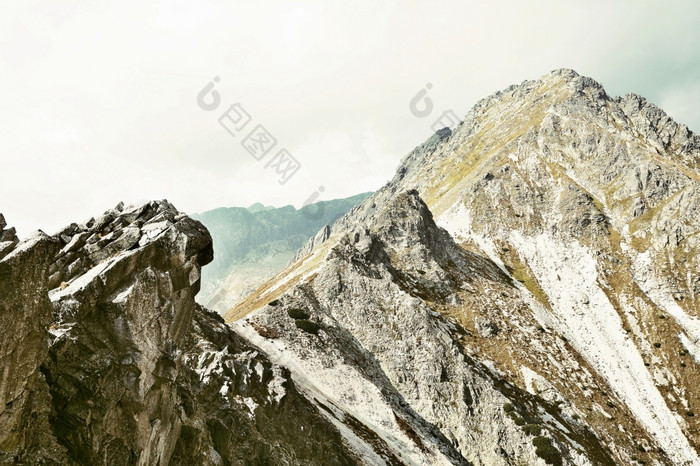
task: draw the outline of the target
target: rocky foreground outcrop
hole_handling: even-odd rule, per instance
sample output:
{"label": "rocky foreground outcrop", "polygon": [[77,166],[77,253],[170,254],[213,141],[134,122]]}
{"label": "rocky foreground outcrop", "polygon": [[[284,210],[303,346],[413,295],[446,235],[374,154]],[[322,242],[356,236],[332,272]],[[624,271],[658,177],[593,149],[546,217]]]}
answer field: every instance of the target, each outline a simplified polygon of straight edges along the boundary
{"label": "rocky foreground outcrop", "polygon": [[19,243],[11,231],[2,230],[2,239],[10,242],[0,262],[0,321],[5,334],[1,343],[0,463],[123,464],[358,464],[358,455],[315,404],[299,392],[287,369],[271,363],[264,353],[230,330],[218,315],[198,306],[193,299],[199,289],[201,267],[212,260],[212,239],[202,225],[179,212],[165,200],[126,209],[122,204],[83,224],[72,224],[52,238],[39,232]]}

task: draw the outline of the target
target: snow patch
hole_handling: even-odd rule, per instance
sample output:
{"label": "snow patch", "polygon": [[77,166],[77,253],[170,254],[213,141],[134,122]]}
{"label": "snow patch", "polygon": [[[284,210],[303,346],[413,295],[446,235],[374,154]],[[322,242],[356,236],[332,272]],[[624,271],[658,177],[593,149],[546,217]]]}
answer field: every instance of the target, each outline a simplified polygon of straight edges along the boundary
{"label": "snow patch", "polygon": [[223,375],[223,358],[229,353],[227,348],[221,351],[203,351],[199,356],[195,370],[201,381],[205,384],[209,383],[213,375]]}
{"label": "snow patch", "polygon": [[54,341],[59,338],[63,336],[69,332],[76,323],[70,323],[68,324],[63,324],[59,326],[55,327],[49,327],[49,333],[54,337]]}
{"label": "snow patch", "polygon": [[561,333],[562,326],[557,317],[551,314],[524,285],[514,279],[501,260],[496,251],[496,247],[492,240],[473,231],[471,224],[471,213],[464,204],[458,203],[446,211],[437,219],[436,224],[448,231],[456,242],[472,240],[490,260],[498,266],[502,272],[511,278],[514,284],[519,290],[522,298],[533,312],[533,318],[541,325],[555,330]]}
{"label": "snow patch", "polygon": [[39,230],[32,233],[26,238],[17,245],[2,261],[9,260],[9,259],[31,249],[33,247],[40,241],[47,236]]}
{"label": "snow patch", "polygon": [[264,369],[262,364],[258,361],[255,366],[254,368],[256,373],[257,374],[259,379],[261,382],[263,381]]}
{"label": "snow patch", "polygon": [[280,367],[274,364],[272,369],[273,373],[273,377],[268,385],[268,390],[270,394],[269,400],[272,402],[279,403],[283,399],[286,394],[286,390],[284,386],[285,380],[282,376],[282,371]]}
{"label": "snow patch", "polygon": [[113,302],[118,304],[123,303],[121,304],[126,303],[128,297],[131,293],[133,289],[134,285],[132,284],[126,289],[117,295],[113,300]]}
{"label": "snow patch", "polygon": [[693,357],[697,364],[700,364],[700,351],[697,345],[692,343],[688,337],[684,333],[679,334],[679,339],[681,343],[691,355]]}
{"label": "snow patch", "polygon": [[[566,335],[572,345],[607,382],[615,392],[637,416],[650,433],[678,464],[700,464],[700,459],[684,435],[674,415],[667,406],[644,363],[641,355],[622,329],[622,323],[615,309],[597,282],[596,260],[589,249],[575,242],[567,245],[548,235],[542,234],[535,237],[527,237],[518,232],[511,232],[510,241],[527,261],[543,290],[546,294],[554,312],[561,320],[566,329]],[[580,296],[583,292],[588,298],[589,302],[581,312]]]}
{"label": "snow patch", "polygon": [[49,292],[51,302],[58,302],[62,297],[73,295],[84,289],[90,285],[90,283],[103,273],[113,267],[116,263],[129,257],[137,251],[128,251],[117,257],[111,258],[106,261],[96,265],[80,276],[71,281],[68,287],[64,289],[56,289]]}
{"label": "snow patch", "polygon": [[[635,281],[643,292],[661,309],[673,317],[676,321],[686,332],[684,345],[697,361],[700,354],[700,320],[694,317],[687,315],[683,309],[677,304],[669,290],[661,282],[656,275],[654,266],[650,251],[642,253],[632,254],[633,262],[632,273]],[[623,251],[628,252],[630,247],[622,243]]]}
{"label": "snow patch", "polygon": [[[451,464],[444,456],[426,458],[427,454],[420,452],[402,430],[393,422],[394,416],[392,407],[386,402],[380,390],[375,384],[368,380],[355,368],[346,364],[342,360],[334,361],[332,365],[326,364],[316,358],[302,358],[297,355],[294,349],[287,346],[295,343],[286,341],[282,338],[271,340],[261,337],[249,324],[247,318],[230,323],[231,328],[263,350],[275,364],[288,368],[299,391],[304,392],[309,400],[326,400],[323,405],[328,406],[332,405],[362,421],[382,439],[391,449],[394,454],[405,452],[409,454],[408,464]],[[360,441],[355,435],[349,435],[347,427],[337,426],[337,419],[334,423],[344,435],[349,443]],[[372,447],[366,446],[357,450],[361,453]]]}
{"label": "snow patch", "polygon": [[244,399],[243,397],[243,402],[249,410],[249,418],[252,419],[254,418],[254,413],[257,408],[259,405],[251,398],[245,397]]}

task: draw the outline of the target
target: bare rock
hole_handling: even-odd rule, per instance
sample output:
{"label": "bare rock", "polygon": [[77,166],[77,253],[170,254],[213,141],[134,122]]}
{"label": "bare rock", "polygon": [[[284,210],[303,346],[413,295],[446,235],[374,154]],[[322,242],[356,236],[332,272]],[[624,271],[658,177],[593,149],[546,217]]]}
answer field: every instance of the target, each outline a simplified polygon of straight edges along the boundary
{"label": "bare rock", "polygon": [[[48,356],[48,327],[51,321],[52,309],[48,296],[46,271],[51,258],[59,249],[59,242],[38,231],[18,244],[11,252],[0,259],[0,327],[5,335],[0,340],[0,367],[2,371],[0,382],[0,464],[16,464],[65,463],[67,459],[64,449],[53,435],[49,422],[50,406],[49,388],[40,368]],[[0,224],[4,224],[4,219],[0,217]]]}

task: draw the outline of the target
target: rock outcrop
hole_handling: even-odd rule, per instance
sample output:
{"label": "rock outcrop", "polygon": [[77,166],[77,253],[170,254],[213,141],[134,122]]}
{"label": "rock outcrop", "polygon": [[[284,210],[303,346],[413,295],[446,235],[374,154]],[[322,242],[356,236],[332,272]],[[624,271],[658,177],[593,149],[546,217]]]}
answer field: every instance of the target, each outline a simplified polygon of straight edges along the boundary
{"label": "rock outcrop", "polygon": [[[422,464],[507,464],[511,457],[531,465],[539,462],[532,440],[534,432],[556,444],[555,457],[576,462],[613,463],[592,431],[572,418],[571,413],[500,380],[502,375],[485,361],[477,361],[472,336],[451,317],[438,311],[449,305],[463,302],[456,290],[482,291],[510,296],[516,291],[508,276],[490,259],[460,249],[445,230],[436,227],[432,215],[415,190],[397,195],[364,224],[343,235],[332,247],[314,276],[248,318],[234,323],[234,327],[274,356],[276,346],[285,346],[284,358],[293,358],[296,376],[315,385],[338,408],[376,427],[389,446]],[[273,341],[253,330],[262,327],[281,335]],[[368,400],[358,405],[358,398]]]}
{"label": "rock outcrop", "polygon": [[0,251],[0,327],[4,335],[0,339],[0,464],[20,463],[36,464],[42,461],[61,463],[66,459],[65,452],[52,435],[49,423],[50,405],[49,388],[40,369],[48,354],[48,328],[52,318],[52,308],[48,297],[47,278],[47,269],[52,257],[59,249],[58,242],[39,231],[19,243],[13,228],[5,230],[5,220],[0,214]]}
{"label": "rock outcrop", "polygon": [[360,456],[319,408],[297,389],[286,368],[271,363],[266,355],[229,329],[218,315],[195,304],[194,297],[199,290],[201,267],[212,260],[212,239],[204,227],[163,200],[125,209],[122,204],[83,224],[72,224],[52,238],[39,233],[16,246],[0,263],[2,293],[0,318],[13,337],[2,341],[2,405],[1,462],[85,464],[358,464]]}
{"label": "rock outcrop", "polygon": [[442,129],[404,158],[393,180],[311,239],[286,268],[226,314],[231,324],[195,303],[203,266],[212,260],[212,239],[204,226],[163,201],[128,207],[120,205],[82,224],[73,224],[51,238],[39,232],[21,242],[0,215],[0,325],[9,333],[0,343],[0,463],[149,464],[595,465],[622,464],[699,465],[700,361],[700,138],[639,96],[610,97],[599,84],[570,70],[558,70],[536,81],[525,82],[480,101],[454,130]]}

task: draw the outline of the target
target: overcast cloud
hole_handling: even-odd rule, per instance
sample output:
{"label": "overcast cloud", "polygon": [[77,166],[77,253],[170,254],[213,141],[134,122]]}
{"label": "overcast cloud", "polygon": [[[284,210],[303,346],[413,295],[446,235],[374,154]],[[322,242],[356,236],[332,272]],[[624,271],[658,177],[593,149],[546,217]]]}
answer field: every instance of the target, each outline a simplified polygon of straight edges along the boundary
{"label": "overcast cloud", "polygon": [[[322,200],[378,189],[392,175],[400,158],[430,135],[431,118],[416,118],[408,109],[409,100],[429,82],[436,115],[449,108],[462,117],[477,100],[511,84],[537,78],[555,68],[570,67],[601,82],[612,95],[639,92],[695,131],[700,129],[700,1],[424,1],[187,2],[23,1],[0,5],[0,210],[22,235],[40,227],[49,233],[72,221],[81,221],[122,201],[167,198],[181,210],[195,212],[223,206],[246,206],[258,201],[271,205],[301,204],[322,185]],[[226,106],[238,101],[258,124],[262,124],[303,166],[285,185],[240,146],[241,137],[231,137],[216,121]],[[196,95],[217,75],[222,107],[208,113],[197,106]]]}

